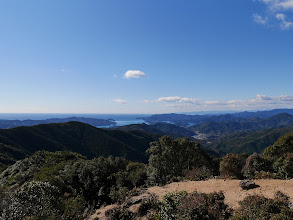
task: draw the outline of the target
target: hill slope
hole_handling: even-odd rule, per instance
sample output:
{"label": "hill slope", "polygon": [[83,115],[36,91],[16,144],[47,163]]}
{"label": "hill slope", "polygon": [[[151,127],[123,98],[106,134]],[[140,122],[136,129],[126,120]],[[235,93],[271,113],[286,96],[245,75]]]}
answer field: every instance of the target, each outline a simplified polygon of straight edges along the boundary
{"label": "hill slope", "polygon": [[212,141],[208,140],[203,141],[202,145],[204,149],[214,152],[218,153],[218,155],[224,155],[228,153],[246,153],[251,154],[255,152],[258,153],[262,153],[265,148],[269,146],[274,144],[278,139],[288,133],[293,132],[293,128],[287,128],[273,129],[265,129],[260,131],[252,132],[247,132],[235,133],[228,135],[222,136]]}
{"label": "hill slope", "polygon": [[242,120],[237,122],[238,121],[228,122],[210,122],[197,124],[189,127],[189,129],[195,132],[203,133],[209,135],[222,135],[229,134],[237,132],[252,131],[258,131],[263,129],[272,128],[293,127],[293,116],[286,113],[282,113],[269,118],[262,119],[257,117],[249,119]]}
{"label": "hill slope", "polygon": [[167,123],[158,123],[149,125],[145,124],[134,124],[117,127],[112,129],[119,130],[128,131],[132,131],[136,130],[159,135],[167,135],[175,138],[184,137],[188,137],[192,138],[193,135],[195,135],[195,133],[182,127],[177,126],[173,124]]}
{"label": "hill slope", "polygon": [[42,120],[8,120],[0,119],[0,129],[5,129],[22,126],[31,126],[41,124],[60,123],[75,121],[89,124],[93,126],[107,126],[114,125],[117,123],[110,119],[109,120],[99,119],[90,118],[78,117],[70,117],[68,118],[54,118]]}
{"label": "hill slope", "polygon": [[0,158],[0,162],[6,164],[10,164],[29,155],[30,155],[39,150],[54,151],[67,150],[79,153],[90,158],[101,156],[111,156],[109,155],[124,157],[130,160],[145,162],[147,161],[146,149],[149,148],[149,143],[157,139],[157,136],[152,134],[148,134],[144,132],[134,131],[136,132],[126,131],[104,130],[85,124],[78,122],[66,122],[68,123],[52,124],[45,124],[28,127],[20,127],[9,129],[0,129],[0,145],[1,149]]}

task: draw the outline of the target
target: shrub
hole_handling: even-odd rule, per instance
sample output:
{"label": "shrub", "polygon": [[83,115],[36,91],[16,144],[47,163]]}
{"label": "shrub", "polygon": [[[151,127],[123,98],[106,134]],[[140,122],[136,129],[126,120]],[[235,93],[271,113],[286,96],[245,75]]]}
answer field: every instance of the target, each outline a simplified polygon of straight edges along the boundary
{"label": "shrub", "polygon": [[158,212],[160,203],[159,204],[158,198],[159,197],[154,194],[151,194],[151,195],[143,199],[143,200],[140,206],[139,205],[138,214],[140,216],[145,216],[149,213],[156,213]]}
{"label": "shrub", "polygon": [[241,161],[239,157],[240,156],[230,153],[223,157],[220,163],[220,173],[222,177],[226,178],[230,178],[230,177],[239,179],[242,177],[241,170],[242,169],[241,162]]}
{"label": "shrub", "polygon": [[128,210],[127,209],[120,206],[118,207],[116,207],[112,209],[106,211],[105,214],[106,218],[109,220],[131,220],[133,217],[133,213]]}
{"label": "shrub", "polygon": [[127,187],[115,188],[117,187],[112,187],[110,192],[109,196],[114,203],[118,203],[120,204],[124,202],[129,192],[129,189]]}
{"label": "shrub", "polygon": [[183,171],[186,170],[191,170],[192,168],[205,166],[213,170],[214,164],[213,159],[209,156],[200,148],[200,144],[196,142],[192,141],[187,138],[179,138],[174,140],[173,138],[167,136],[163,136],[158,141],[150,143],[150,147],[147,151],[150,155],[149,159],[148,176],[149,183],[154,185],[159,184],[164,184],[168,182],[172,177],[180,177],[184,176]]}
{"label": "shrub", "polygon": [[287,153],[285,156],[281,157],[274,162],[273,167],[273,168],[275,172],[277,177],[283,179],[292,178],[293,176],[293,153]]}
{"label": "shrub", "polygon": [[161,204],[159,214],[159,218],[162,219],[174,220],[177,219],[177,208],[181,203],[183,199],[187,196],[187,192],[186,191],[183,191],[179,192],[168,193],[163,197]]}
{"label": "shrub", "polygon": [[53,186],[48,183],[36,182],[29,182],[24,184],[21,188],[12,194],[11,203],[7,208],[3,210],[2,217],[5,219],[15,220],[30,217],[28,218],[35,219],[39,218],[48,219],[59,219],[62,214],[61,212],[60,193],[57,187]]}
{"label": "shrub", "polygon": [[216,220],[221,219],[227,219],[231,216],[232,212],[224,202],[225,197],[223,193],[221,192],[216,192],[208,194],[202,193],[194,192],[183,199],[180,206],[178,206],[178,219],[199,219],[197,220],[206,219]]}
{"label": "shrub", "polygon": [[266,172],[270,171],[270,169],[269,162],[265,159],[263,158],[259,155],[255,153],[253,155],[249,156],[246,160],[245,166],[243,167],[242,172],[244,177],[247,178],[252,179],[250,178],[255,178],[257,172],[265,171]]}
{"label": "shrub", "polygon": [[233,220],[244,219],[260,219],[258,220],[265,219],[293,219],[293,212],[289,207],[289,201],[288,196],[287,196],[280,192],[277,192],[274,199],[265,198],[264,196],[256,195],[251,195],[247,197],[243,200],[239,202],[240,207],[237,209],[234,215],[231,219]]}
{"label": "shrub", "polygon": [[211,169],[206,166],[201,166],[203,167],[195,167],[191,170],[185,170],[184,172],[185,176],[188,180],[197,181],[209,179],[213,176],[213,173]]}

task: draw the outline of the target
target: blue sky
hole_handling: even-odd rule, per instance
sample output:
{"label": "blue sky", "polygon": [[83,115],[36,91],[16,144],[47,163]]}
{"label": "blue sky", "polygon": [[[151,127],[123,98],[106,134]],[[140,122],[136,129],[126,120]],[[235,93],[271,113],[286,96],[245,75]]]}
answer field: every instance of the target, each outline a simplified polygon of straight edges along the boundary
{"label": "blue sky", "polygon": [[236,110],[255,110],[279,108],[293,108],[293,0],[175,0],[41,0],[5,0],[0,3],[0,112],[33,113],[153,113]]}

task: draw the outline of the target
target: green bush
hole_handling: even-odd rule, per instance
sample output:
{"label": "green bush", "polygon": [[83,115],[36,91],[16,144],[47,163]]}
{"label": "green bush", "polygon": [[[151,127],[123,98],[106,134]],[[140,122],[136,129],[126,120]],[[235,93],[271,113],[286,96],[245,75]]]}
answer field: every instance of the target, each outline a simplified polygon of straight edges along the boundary
{"label": "green bush", "polygon": [[15,220],[27,218],[34,219],[41,219],[39,218],[48,219],[59,219],[62,214],[62,206],[60,202],[60,196],[61,198],[60,192],[57,187],[53,186],[48,183],[38,182],[29,182],[24,184],[20,189],[13,193],[11,199],[11,203],[8,207],[3,210],[2,216],[4,219]]}
{"label": "green bush", "polygon": [[147,151],[150,155],[149,159],[148,180],[151,185],[162,185],[167,183],[171,178],[176,177],[183,177],[187,170],[191,170],[195,168],[199,168],[204,166],[213,172],[215,164],[212,158],[205,153],[200,147],[199,143],[192,141],[187,138],[179,138],[174,140],[173,138],[167,136],[163,136],[158,141],[150,143],[150,147]]}
{"label": "green bush", "polygon": [[163,198],[160,206],[159,215],[158,213],[159,219],[165,220],[176,220],[178,216],[177,215],[178,209],[177,209],[178,207],[181,203],[183,199],[187,196],[187,192],[186,191],[183,191],[179,192],[167,193]]}
{"label": "green bush", "polygon": [[287,154],[277,159],[273,164],[273,169],[276,174],[276,177],[279,178],[283,179],[292,178],[293,176],[293,153],[287,153]]}
{"label": "green bush", "polygon": [[228,178],[235,178],[239,179],[242,178],[242,174],[241,172],[242,168],[240,156],[230,153],[223,157],[220,163],[220,171],[221,177]]}
{"label": "green bush", "polygon": [[253,155],[249,156],[246,160],[245,166],[243,167],[242,172],[244,177],[249,179],[259,177],[261,177],[262,176],[258,174],[261,172],[267,172],[271,171],[269,162],[264,158],[263,158],[259,155],[255,153]]}

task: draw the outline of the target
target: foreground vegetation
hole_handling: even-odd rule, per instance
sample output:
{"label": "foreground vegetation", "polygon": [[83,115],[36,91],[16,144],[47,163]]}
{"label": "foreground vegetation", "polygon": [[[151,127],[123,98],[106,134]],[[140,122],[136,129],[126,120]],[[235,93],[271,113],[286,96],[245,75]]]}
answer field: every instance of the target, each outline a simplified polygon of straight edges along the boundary
{"label": "foreground vegetation", "polygon": [[[272,146],[265,149],[263,155],[254,154],[250,156],[246,154],[228,154],[219,160],[211,157],[202,150],[199,143],[192,141],[187,138],[180,138],[176,139],[166,136],[161,137],[158,141],[151,142],[150,147],[147,151],[149,155],[149,163],[145,164],[137,162],[133,162],[120,157],[100,157],[89,160],[80,154],[68,151],[59,151],[55,152],[39,151],[24,160],[18,161],[0,173],[0,215],[4,219],[84,219],[103,204],[109,204],[113,203],[124,204],[126,199],[137,194],[138,189],[152,185],[163,185],[169,182],[186,179],[195,180],[201,180],[220,176],[224,178],[250,179],[257,178],[278,178],[282,179],[293,178],[293,134],[288,134],[281,138]],[[135,214],[126,209],[123,205],[107,213],[109,219],[127,219],[136,218],[140,215],[148,215],[148,219],[292,219],[292,211],[289,207],[289,199],[283,193],[278,193],[274,199],[269,199],[259,196],[249,197],[242,201],[238,210],[232,210],[225,203],[224,196],[221,192],[209,194],[195,192],[191,194],[184,192],[177,192],[166,195],[160,202],[155,197],[151,197],[142,202],[139,214]]]}

